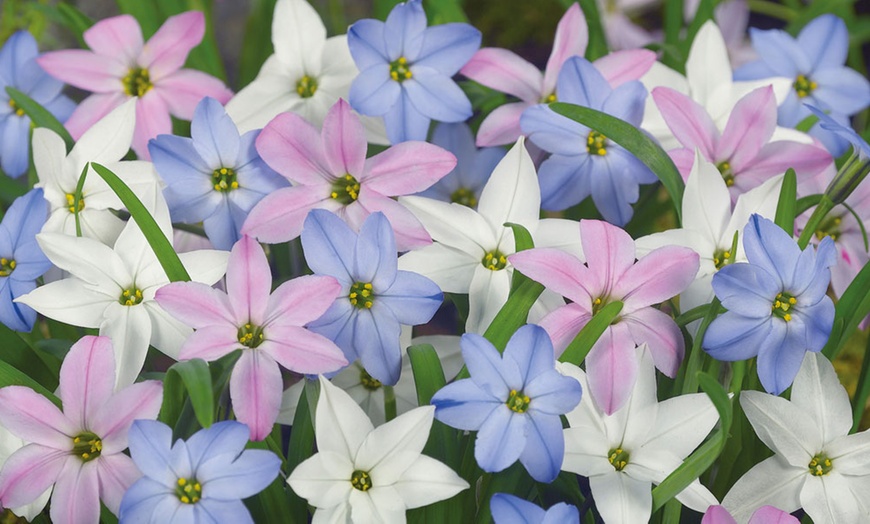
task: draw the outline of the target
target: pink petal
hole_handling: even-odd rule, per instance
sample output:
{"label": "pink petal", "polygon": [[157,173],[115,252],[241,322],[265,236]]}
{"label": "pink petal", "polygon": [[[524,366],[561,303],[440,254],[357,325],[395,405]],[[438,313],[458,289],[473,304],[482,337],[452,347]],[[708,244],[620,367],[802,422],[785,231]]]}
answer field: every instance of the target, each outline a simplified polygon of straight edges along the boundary
{"label": "pink petal", "polygon": [[217,326],[209,326],[205,329],[196,330],[186,341],[179,352],[179,361],[188,360],[198,358],[208,361],[216,360],[243,346],[239,342],[238,327],[229,324]]}
{"label": "pink petal", "polygon": [[[799,524],[800,521],[795,517],[786,512],[772,506],[766,505],[768,506],[763,506],[754,512],[749,521],[749,524]],[[724,520],[722,524],[727,524]]]}
{"label": "pink petal", "polygon": [[520,125],[520,118],[523,112],[533,104],[525,102],[519,102],[505,104],[492,111],[481,124],[476,139],[476,145],[480,147],[488,147],[514,143],[523,134]]}
{"label": "pink petal", "polygon": [[29,388],[21,386],[8,386],[0,390],[0,419],[3,425],[12,433],[25,441],[32,442],[57,449],[68,450],[72,449],[72,439],[80,429],[71,421],[48,399]]}
{"label": "pink petal", "polygon": [[228,89],[222,81],[203,72],[190,69],[181,69],[155,82],[152,91],[160,94],[172,115],[185,120],[191,120],[195,109],[199,102],[205,97],[212,97],[222,104],[227,103],[232,96],[232,91]]}
{"label": "pink petal", "polygon": [[621,323],[626,324],[636,345],[647,343],[656,367],[666,375],[673,378],[676,374],[683,359],[685,351],[685,344],[683,336],[679,328],[670,316],[654,308],[644,308],[622,317]]}
{"label": "pink petal", "polygon": [[[693,167],[695,158],[694,150],[686,148],[670,150],[668,154],[680,173],[680,174],[684,181],[687,181]],[[713,159],[705,158],[707,160],[713,162]]]}
{"label": "pink petal", "polygon": [[266,196],[250,212],[241,230],[242,234],[253,236],[263,243],[275,243],[286,242],[298,237],[301,233],[305,218],[311,209],[326,207],[324,204],[331,200],[327,187],[299,186],[280,189]]}
{"label": "pink petal", "polygon": [[733,109],[717,146],[716,151],[716,161],[729,160],[733,170],[739,171],[755,158],[764,144],[768,142],[773,134],[777,121],[777,109],[772,87],[768,86],[754,90],[739,100]]}
{"label": "pink petal", "polygon": [[606,330],[592,348],[586,359],[586,366],[590,392],[595,403],[605,414],[610,415],[623,406],[631,394],[638,372],[638,362],[635,350],[636,346],[626,326],[622,323],[617,323]]}
{"label": "pink petal", "polygon": [[737,182],[741,178],[750,180],[749,186],[755,187],[772,177],[785,172],[789,168],[794,168],[799,181],[807,180],[822,172],[831,165],[833,159],[825,149],[813,145],[787,141],[777,141],[764,145],[756,157],[738,173]]}
{"label": "pink petal", "polygon": [[[19,507],[32,502],[54,483],[67,461],[75,461],[81,463],[77,457],[71,456],[69,450],[61,450],[36,444],[29,444],[13,453],[6,461],[0,473],[0,499],[5,507]],[[73,445],[70,438],[70,450]]]}
{"label": "pink petal", "polygon": [[148,380],[130,385],[120,390],[105,403],[91,422],[89,429],[101,437],[103,444],[102,454],[108,455],[119,452],[127,448],[127,432],[135,419],[156,419],[162,403],[163,391],[163,383],[155,380]]}
{"label": "pink petal", "polygon": [[158,81],[163,77],[181,68],[191,50],[202,41],[205,31],[205,15],[199,11],[189,11],[169,18],[148,41],[145,45],[140,58],[140,65],[149,70],[152,79]]}
{"label": "pink petal", "polygon": [[313,125],[295,113],[282,113],[269,122],[257,137],[256,148],[263,160],[273,169],[296,185],[317,186],[332,183],[336,177],[345,175],[342,173],[334,173],[327,159],[320,133]]}
{"label": "pink petal", "polygon": [[635,263],[635,249],[634,242],[625,231],[606,222],[595,220],[581,220],[580,224],[583,252],[587,259],[588,273],[589,277],[588,281],[583,283],[590,294],[602,294],[594,298],[604,298],[608,296],[627,270]]}
{"label": "pink petal", "polygon": [[349,364],[340,348],[332,341],[320,335],[301,327],[291,326],[269,326],[265,333],[266,339],[257,349],[268,354],[282,366],[291,371],[303,374],[321,374],[336,371]]}
{"label": "pink petal", "polygon": [[547,315],[540,321],[540,325],[547,331],[550,336],[554,346],[556,356],[559,357],[564,351],[573,339],[588,322],[592,316],[589,311],[575,303],[572,303],[555,310]]}
{"label": "pink petal", "polygon": [[[399,252],[410,251],[431,244],[432,240],[428,232],[412,212],[396,201],[373,192],[366,191],[364,186],[357,203],[366,210],[366,215],[379,211],[383,213],[389,221],[395,234],[396,247]],[[349,211],[356,206],[347,207]]]}
{"label": "pink petal", "polygon": [[143,41],[141,29],[135,18],[130,15],[121,15],[101,20],[84,32],[83,37],[88,46],[105,61],[108,57],[115,58],[125,64],[134,64],[142,51]]}
{"label": "pink petal", "polygon": [[96,461],[100,496],[103,502],[112,513],[118,516],[122,498],[129,487],[143,475],[130,457],[122,453],[117,453],[110,455],[103,455]]}
{"label": "pink petal", "polygon": [[646,49],[629,49],[631,50],[616,51],[595,60],[593,64],[601,73],[613,89],[629,81],[638,80],[649,71],[656,60],[656,53]]}
{"label": "pink petal", "polygon": [[271,326],[303,326],[319,318],[332,304],[338,296],[341,290],[341,284],[333,277],[325,276],[305,275],[285,282],[278,287],[269,298],[266,318],[263,325]]}
{"label": "pink petal", "polygon": [[574,3],[564,14],[557,25],[553,48],[545,69],[543,85],[543,93],[548,95],[555,90],[558,75],[565,61],[572,56],[584,56],[588,41],[588,30],[585,18],[578,4]]}
{"label": "pink petal", "polygon": [[589,270],[579,259],[561,250],[553,248],[536,248],[516,253],[508,257],[509,262],[518,270],[528,277],[542,284],[548,289],[565,297],[576,303],[584,305],[590,304],[594,298],[584,286],[582,282],[589,281]]}
{"label": "pink petal", "polygon": [[157,91],[153,90],[137,100],[136,107],[136,124],[132,144],[132,148],[141,160],[150,160],[147,144],[150,139],[155,138],[160,134],[171,134],[172,128],[168,107]]}
{"label": "pink petal", "polygon": [[244,351],[234,367],[230,381],[230,393],[234,411],[239,421],[248,425],[251,431],[251,441],[263,440],[270,433],[277,418],[280,407],[283,387],[279,366],[271,356],[262,352],[254,351]]}
{"label": "pink petal", "polygon": [[89,91],[101,93],[123,93],[123,87],[121,79],[128,71],[127,65],[117,60],[96,54],[90,51],[82,50],[64,50],[45,53],[37,58],[37,63],[50,75],[70,85]]}
{"label": "pink petal", "polygon": [[59,475],[52,494],[50,508],[50,516],[53,523],[60,524],[69,523],[73,524],[84,523],[95,523],[99,521],[100,507],[99,486],[97,472],[97,466],[95,461],[84,463],[79,460],[67,460]]}
{"label": "pink petal", "polygon": [[78,140],[91,126],[125,102],[127,99],[123,92],[119,92],[103,94],[93,94],[82,101],[76,108],[64,124],[74,139]]}
{"label": "pink petal", "polygon": [[115,361],[112,343],[108,337],[85,336],[73,345],[63,362],[60,371],[59,395],[63,403],[66,417],[80,428],[86,428],[98,409],[107,401],[114,391],[115,379]]}
{"label": "pink petal", "polygon": [[404,142],[391,147],[366,161],[366,172],[361,182],[370,189],[386,196],[395,196],[412,194],[425,190],[452,171],[457,162],[456,157],[451,153],[435,145],[423,142]]}
{"label": "pink petal", "polygon": [[708,508],[702,519],[701,524],[737,524],[737,522],[723,506],[719,505],[715,505]]}
{"label": "pink petal", "polygon": [[177,320],[194,329],[200,329],[207,326],[228,325],[236,326],[236,320],[227,294],[199,282],[175,282],[164,286],[157,290],[154,297],[160,306]]}
{"label": "pink petal", "polygon": [[257,326],[262,326],[264,322],[271,289],[272,279],[271,272],[267,258],[262,248],[252,237],[245,235],[233,246],[227,265],[228,269],[226,279],[228,296],[234,312],[237,325],[241,326],[249,322]]}
{"label": "pink petal", "polygon": [[680,143],[685,147],[691,150],[695,148],[700,149],[705,158],[713,158],[715,151],[715,144],[719,134],[718,130],[705,108],[687,96],[675,90],[665,87],[658,87],[652,90],[652,96],[668,127]]}
{"label": "pink petal", "polygon": [[614,289],[614,297],[620,297],[625,304],[622,314],[626,315],[638,309],[665,301],[683,292],[694,279],[699,267],[699,256],[691,249],[679,246],[666,246],[654,250],[642,258],[622,275]]}
{"label": "pink petal", "polygon": [[343,173],[359,176],[363,173],[366,158],[367,144],[365,129],[360,120],[352,111],[348,103],[340,98],[337,103],[329,110],[323,122],[322,136],[325,154],[332,173],[338,174]]}
{"label": "pink petal", "polygon": [[533,65],[509,50],[497,48],[481,48],[459,72],[465,76],[481,84],[496,90],[515,96],[521,100],[532,103],[537,103],[542,94],[542,87],[543,77],[540,71]]}

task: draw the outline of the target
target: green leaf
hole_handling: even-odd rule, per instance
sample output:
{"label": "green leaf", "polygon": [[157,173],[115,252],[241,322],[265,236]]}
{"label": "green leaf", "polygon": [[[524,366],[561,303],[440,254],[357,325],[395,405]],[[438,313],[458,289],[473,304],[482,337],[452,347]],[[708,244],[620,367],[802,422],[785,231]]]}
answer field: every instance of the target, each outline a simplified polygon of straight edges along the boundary
{"label": "green leaf", "polygon": [[795,129],[802,132],[807,133],[819,120],[817,116],[813,114],[811,114],[799,122]]}
{"label": "green leaf", "polygon": [[862,419],[868,399],[870,399],[870,337],[868,340],[862,360],[862,366],[860,371],[855,394],[852,400],[853,418],[852,432],[857,432]]}
{"label": "green leaf", "polygon": [[511,295],[483,335],[501,352],[514,332],[520,327],[526,323],[530,309],[543,291],[544,286],[528,279]]}
{"label": "green leaf", "polygon": [[71,4],[61,2],[55,7],[63,20],[63,24],[71,31],[78,41],[81,47],[87,47],[82,34],[93,25],[94,21]]}
{"label": "green leaf", "polygon": [[[203,359],[194,359],[176,363],[168,369],[164,380],[164,384],[174,381],[178,384],[183,384],[199,424],[204,428],[210,427],[214,420],[214,403],[212,393],[212,380],[208,364]],[[180,410],[180,406],[168,406],[167,403],[178,402],[177,394],[175,399],[164,397],[163,408],[167,410],[167,415]],[[172,385],[173,391],[178,391],[178,386]],[[169,419],[174,423],[176,419]]]}
{"label": "green leaf", "polygon": [[431,344],[420,344],[408,347],[408,353],[410,360],[417,394],[418,406],[424,406],[429,404],[432,396],[440,389],[446,385],[446,381],[441,364],[440,360],[434,348]]}
{"label": "green leaf", "polygon": [[[306,382],[301,394],[294,417],[285,465],[286,472],[291,472],[302,462],[310,457],[313,453],[315,439],[313,419],[313,413],[310,409],[311,401],[309,397],[310,391],[316,393],[316,383],[303,378]],[[290,490],[290,510],[293,517],[289,522],[307,522],[309,515],[308,507],[306,501]]]}
{"label": "green leaf", "polygon": [[832,362],[848,339],[857,328],[859,324],[870,312],[870,264],[866,264],[860,271],[842,295],[835,308],[834,325],[830,336],[822,351]]}
{"label": "green leaf", "polygon": [[0,170],[0,203],[8,207],[14,200],[16,198],[25,194],[30,189],[22,181],[16,180],[9,177]]}
{"label": "green leaf", "polygon": [[274,51],[270,31],[264,29],[272,27],[273,16],[276,0],[254,0],[251,4],[250,14],[245,27],[245,35],[242,45],[239,69],[239,87],[241,88],[247,85],[256,77],[265,61]]}
{"label": "green leaf", "polygon": [[160,228],[154,219],[139,199],[121,179],[109,169],[97,163],[90,163],[98,175],[100,175],[117,195],[138,225],[158,259],[170,282],[183,281],[190,281],[190,277],[169,240]]}
{"label": "green leaf", "polygon": [[[607,54],[608,52],[608,47],[604,30],[598,8],[598,2],[595,0],[579,0],[580,7],[585,17],[588,28],[588,43],[585,56],[588,60],[593,61]],[[562,0],[562,4],[568,9],[576,0]]]}
{"label": "green leaf", "polygon": [[796,175],[794,169],[789,168],[785,174],[782,184],[775,216],[775,223],[790,235],[794,235],[794,222],[796,214],[796,194],[797,188]]}
{"label": "green leaf", "polygon": [[[518,252],[534,248],[534,242],[531,235],[525,227],[519,224],[511,223],[505,223],[504,226],[512,229],[515,241],[516,252]],[[527,277],[515,269],[514,270],[511,283],[511,292],[515,292],[523,282],[527,281],[529,277]]]}
{"label": "green leaf", "polygon": [[461,5],[461,0],[429,0],[424,3],[427,13],[430,26],[435,25],[454,22],[463,22],[467,23],[468,19]]}
{"label": "green leaf", "polygon": [[27,115],[36,127],[45,127],[57,133],[64,141],[68,152],[73,148],[74,141],[69,133],[63,125],[47,110],[27,95],[11,86],[7,86],[6,91],[9,96]]}
{"label": "green leaf", "polygon": [[37,393],[47,398],[58,407],[61,407],[61,400],[50,391],[35,381],[26,374],[4,361],[0,359],[0,387],[13,386],[11,385],[24,386],[32,389]]}
{"label": "green leaf", "polygon": [[604,332],[613,322],[619,315],[623,307],[623,302],[619,301],[615,301],[606,305],[593,315],[592,319],[581,329],[559,358],[559,362],[569,362],[578,365],[584,360],[593,346]]}
{"label": "green leaf", "polygon": [[799,216],[805,212],[809,209],[819,204],[822,199],[824,195],[820,194],[813,194],[801,198],[797,200],[795,207],[795,216]]}
{"label": "green leaf", "polygon": [[392,9],[402,1],[400,0],[373,0],[374,15],[376,19],[385,20]]}
{"label": "green leaf", "polygon": [[552,110],[559,114],[571,119],[597,131],[626,149],[652,170],[661,181],[668,192],[674,205],[677,217],[681,218],[681,206],[684,184],[682,177],[673,162],[664,150],[650,137],[628,123],[599,111],[589,108],[561,102],[556,102],[548,105]]}
{"label": "green leaf", "polygon": [[720,424],[714,436],[697,449],[652,492],[653,498],[653,513],[682,491],[709,468],[721,453],[727,441],[733,415],[731,401],[723,387],[710,374],[699,372],[696,379],[710,399],[719,414]]}
{"label": "green leaf", "polygon": [[157,6],[153,0],[116,0],[117,3],[122,13],[132,15],[139,22],[143,35],[146,40],[156,32],[164,20],[160,15]]}
{"label": "green leaf", "polygon": [[[196,10],[204,13],[206,22],[206,30],[202,42],[191,50],[187,62],[188,66],[205,72],[222,80],[226,81],[226,73],[219,50],[216,36],[213,15],[212,0],[187,0],[185,9],[182,3],[177,0],[159,0],[161,4],[169,4],[164,9],[165,14],[169,14],[166,10],[173,6],[183,6],[174,8],[173,14],[177,14],[186,10]],[[271,34],[271,31],[265,30],[264,33]]]}

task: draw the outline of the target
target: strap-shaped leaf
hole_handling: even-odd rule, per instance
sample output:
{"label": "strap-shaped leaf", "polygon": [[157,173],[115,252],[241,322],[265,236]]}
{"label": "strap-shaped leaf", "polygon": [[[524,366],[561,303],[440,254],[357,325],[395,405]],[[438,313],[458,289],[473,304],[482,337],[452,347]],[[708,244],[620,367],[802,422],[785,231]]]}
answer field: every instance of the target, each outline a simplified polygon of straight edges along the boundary
{"label": "strap-shaped leaf", "polygon": [[870,312],[870,264],[866,264],[861,270],[840,298],[835,308],[834,325],[827,343],[823,348],[823,352],[831,361],[838,355],[845,343],[857,328],[859,324]]}
{"label": "strap-shaped leaf", "polygon": [[795,171],[790,168],[785,174],[782,184],[775,215],[775,223],[790,235],[794,235],[794,222],[796,214],[796,200],[797,184]]}
{"label": "strap-shaped leaf", "polygon": [[210,427],[214,420],[214,404],[212,392],[212,379],[208,364],[203,359],[193,359],[173,364],[166,373],[164,380],[164,397],[160,420],[170,425],[174,425],[181,413],[185,398],[184,391],[186,391],[195,415],[200,425],[204,428]]}
{"label": "strap-shaped leaf", "polygon": [[[518,252],[534,248],[534,242],[532,236],[524,226],[514,223],[505,223],[504,225],[511,228],[513,232],[515,243],[515,251]],[[514,268],[511,283],[511,292],[516,291],[522,283],[529,279]]]}
{"label": "strap-shaped leaf", "polygon": [[18,369],[4,361],[0,359],[0,387],[15,385],[28,387],[47,398],[53,403],[59,407],[61,406],[60,399],[51,392],[24,373]]}
{"label": "strap-shaped leaf", "polygon": [[560,362],[568,362],[578,365],[583,361],[599,338],[618,316],[622,309],[624,304],[620,301],[614,301],[601,308],[581,330],[567,347],[559,358]]}
{"label": "strap-shaped leaf", "polygon": [[74,140],[64,126],[47,110],[27,95],[11,86],[7,86],[6,91],[9,96],[27,115],[36,127],[45,127],[57,133],[64,141],[68,152],[71,151],[74,144]]}

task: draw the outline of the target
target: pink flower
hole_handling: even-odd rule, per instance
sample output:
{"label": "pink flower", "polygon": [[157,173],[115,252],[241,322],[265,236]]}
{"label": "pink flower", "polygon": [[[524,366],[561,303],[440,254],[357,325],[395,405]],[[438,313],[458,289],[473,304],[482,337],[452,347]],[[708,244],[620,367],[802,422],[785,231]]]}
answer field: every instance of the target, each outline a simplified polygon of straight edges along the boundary
{"label": "pink flower", "polygon": [[[795,517],[773,506],[767,505],[761,507],[754,512],[749,520],[748,524],[799,524],[800,521]],[[737,522],[723,506],[719,505],[709,506],[702,519],[701,524],[737,524]]]}
{"label": "pink flower", "polygon": [[37,60],[40,66],[51,75],[69,84],[94,93],[78,106],[65,125],[75,139],[79,138],[88,128],[130,97],[139,96],[136,107],[136,124],[132,147],[141,159],[150,159],[146,142],[160,134],[170,134],[172,130],[170,115],[190,121],[197,103],[207,95],[225,104],[232,94],[220,80],[202,72],[189,69],[181,69],[191,49],[200,43],[205,31],[204,13],[192,11],[170,17],[144,45],[141,30],[135,18],[127,14],[102,20],[83,33],[84,38],[91,50],[65,50],[45,53]]}
{"label": "pink flower", "polygon": [[180,360],[199,358],[209,361],[215,360],[237,349],[243,350],[230,378],[230,393],[236,417],[251,428],[251,440],[262,440],[268,435],[278,416],[283,390],[283,383],[279,366],[302,374],[318,374],[335,371],[348,364],[341,350],[330,340],[303,327],[321,316],[334,301],[340,290],[340,284],[333,277],[303,276],[284,283],[271,294],[272,276],[265,253],[253,238],[245,236],[233,246],[229,259],[226,282],[228,294],[201,283],[189,282],[171,283],[158,290],[154,298],[169,314],[196,330],[181,348]]}
{"label": "pink flower", "polygon": [[45,397],[26,387],[11,386],[0,389],[0,418],[10,432],[30,443],[11,455],[0,473],[0,503],[4,507],[16,507],[29,503],[53,485],[50,515],[53,522],[83,524],[99,522],[100,500],[117,515],[123,494],[141,475],[130,457],[121,452],[128,447],[128,430],[135,419],[155,419],[162,403],[162,383],[152,380],[140,382],[114,392],[115,376],[114,354],[109,337],[86,336],[73,345],[61,366],[59,391],[63,412]]}
{"label": "pink flower", "polygon": [[412,141],[400,143],[366,160],[367,143],[363,125],[344,100],[340,99],[325,116],[322,133],[298,115],[289,112],[279,115],[264,128],[257,140],[257,150],[268,165],[291,182],[293,187],[279,189],[266,197],[252,209],[241,231],[267,243],[286,242],[300,235],[305,217],[311,209],[320,208],[335,212],[358,233],[365,218],[377,211],[383,212],[394,229],[398,251],[405,251],[430,244],[432,240],[423,226],[410,211],[390,197],[413,194],[425,190],[452,171],[456,164],[456,158],[442,148],[423,142]]}
{"label": "pink flower", "polygon": [[[519,102],[508,103],[497,108],[482,122],[477,137],[477,145],[481,147],[512,144],[523,134],[520,127],[520,117],[527,108],[537,104],[557,101],[556,84],[558,75],[565,61],[572,56],[583,56],[588,42],[588,31],[585,19],[579,5],[575,3],[565,13],[557,26],[553,48],[543,74],[535,66],[511,51],[498,48],[481,48],[462,69],[459,73],[483,85],[519,98]],[[648,71],[656,59],[655,53],[645,49],[634,49],[612,53],[597,60],[593,63],[614,89],[626,81],[638,79]]]}
{"label": "pink flower", "polygon": [[548,314],[540,323],[552,338],[557,354],[561,353],[576,335],[602,307],[613,301],[622,301],[624,305],[619,317],[601,336],[588,354],[586,361],[590,392],[597,405],[608,415],[620,408],[629,397],[637,377],[639,364],[635,347],[647,343],[657,369],[671,377],[675,376],[684,355],[684,341],[680,330],[671,317],[651,306],[669,299],[683,291],[692,282],[699,267],[699,256],[688,248],[672,246],[658,248],[636,261],[634,241],[624,230],[602,221],[581,220],[580,233],[586,265],[575,257],[557,249],[539,248],[523,251],[510,256],[508,260],[519,271],[573,302]]}
{"label": "pink flower", "polygon": [[706,160],[716,165],[730,189],[733,205],[738,195],[791,168],[795,169],[799,185],[799,194],[804,194],[814,178],[832,165],[831,155],[821,146],[789,140],[776,140],[774,136],[777,122],[777,107],[772,86],[757,88],[740,99],[732,110],[724,130],[720,132],[707,110],[689,97],[667,87],[658,87],[652,91],[653,98],[668,126],[683,148],[671,150],[669,154],[686,181],[691,170],[697,147]]}

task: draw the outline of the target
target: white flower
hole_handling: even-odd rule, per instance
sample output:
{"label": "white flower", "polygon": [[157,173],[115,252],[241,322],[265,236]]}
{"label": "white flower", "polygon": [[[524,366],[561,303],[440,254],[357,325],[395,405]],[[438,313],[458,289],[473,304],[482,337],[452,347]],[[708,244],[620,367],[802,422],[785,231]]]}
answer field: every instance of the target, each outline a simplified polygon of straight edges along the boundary
{"label": "white flower", "polygon": [[[417,272],[435,281],[444,292],[469,294],[469,311],[465,332],[482,334],[509,297],[513,267],[505,258],[515,252],[514,232],[504,223],[516,223],[525,227],[533,237],[536,247],[558,247],[582,258],[578,223],[560,219],[539,219],[540,205],[540,189],[534,166],[521,137],[495,168],[480,196],[477,211],[457,203],[447,203],[423,197],[403,197],[399,200],[420,220],[436,243],[411,252],[399,258],[399,269]],[[545,290],[529,317],[532,322],[565,303],[556,294]]]}
{"label": "white flower", "polygon": [[772,505],[791,513],[802,507],[816,524],[834,523],[841,524],[867,522],[868,513],[867,496],[870,491],[870,432],[866,431],[852,435],[848,434],[852,425],[852,412],[847,392],[840,383],[830,361],[823,354],[808,352],[794,381],[790,400],[756,391],[746,391],[741,394],[741,406],[759,438],[776,454],[756,465],[737,481],[723,500],[722,505],[731,512],[737,522],[745,523],[756,508],[765,505]]}
{"label": "white flower", "polygon": [[[136,98],[132,98],[97,122],[82,135],[68,155],[62,138],[54,132],[46,128],[36,128],[33,132],[33,158],[39,181],[35,186],[44,188],[45,199],[50,203],[50,215],[42,231],[76,235],[76,229],[73,197],[84,167],[89,161],[102,164],[120,177],[146,205],[153,205],[160,192],[159,179],[151,163],[142,161],[120,161],[130,149],[135,123]],[[125,208],[119,198],[93,169],[89,168],[83,187],[79,208],[79,219],[82,235],[96,239],[105,244],[112,245],[125,223],[109,210]]]}
{"label": "white flower", "polygon": [[[11,455],[29,443],[14,435],[0,424],[0,470]],[[52,490],[49,488],[31,503],[26,505],[9,509],[17,516],[25,518],[28,522],[34,520],[42,511],[48,502]]]}
{"label": "white flower", "polygon": [[[238,127],[240,133],[262,128],[278,114],[290,111],[298,114],[319,128],[329,109],[341,98],[348,99],[350,85],[359,72],[349,52],[346,35],[342,35],[326,38],[326,29],[314,8],[305,0],[278,0],[275,6],[272,27],[272,41],[275,52],[266,60],[257,77],[226,104],[226,111]],[[388,145],[385,128],[381,118],[362,117],[369,142]]]}
{"label": "white flower", "polygon": [[738,237],[738,253],[731,253],[734,233],[738,231],[742,232],[751,215],[755,213],[770,219],[774,218],[783,177],[778,175],[766,181],[761,185],[739,196],[732,213],[730,193],[724,180],[715,165],[706,161],[696,149],[695,160],[686,184],[682,202],[682,222],[684,227],[653,234],[636,240],[638,255],[642,256],[652,250],[667,245],[677,245],[690,248],[700,255],[700,266],[694,282],[680,296],[680,308],[685,311],[710,302],[714,296],[711,283],[713,275],[726,264],[747,261],[742,245],[742,238]]}
{"label": "white flower", "polygon": [[[702,442],[718,420],[718,414],[709,398],[703,394],[682,395],[657,403],[655,370],[650,353],[643,344],[638,350],[642,352],[640,368],[634,389],[625,406],[608,417],[596,407],[590,396],[584,395],[579,406],[566,416],[570,427],[565,430],[565,457],[561,469],[589,477],[592,494],[602,518],[607,524],[648,522],[652,508],[651,485],[661,483]],[[676,497],[687,507],[702,512],[718,501],[697,479]],[[575,365],[561,364],[559,369],[563,374],[576,378],[587,392],[587,375]]]}
{"label": "white flower", "polygon": [[406,510],[431,504],[452,497],[470,485],[442,463],[421,453],[428,438],[434,415],[434,406],[416,408],[375,429],[360,407],[343,391],[321,376],[315,423],[315,433],[318,453],[300,464],[287,479],[295,492],[317,508],[312,523],[375,522],[404,523]]}
{"label": "white flower", "polygon": [[[130,219],[111,248],[94,239],[54,233],[37,234],[37,242],[50,261],[72,276],[45,285],[15,300],[26,304],[47,317],[76,326],[99,328],[101,336],[111,336],[116,358],[116,387],[123,387],[134,382],[143,366],[149,344],[175,359],[183,343],[193,330],[167,314],[154,300],[155,291],[169,282],[157,258],[135,221]],[[179,255],[192,280],[212,285],[224,275],[229,252],[209,250],[198,250]],[[166,202],[160,196],[154,217],[168,239],[172,237]]]}

